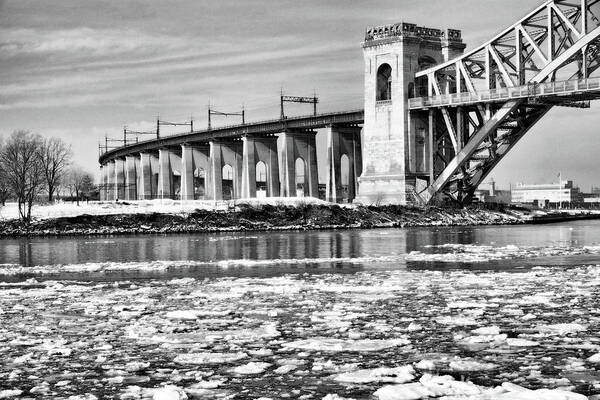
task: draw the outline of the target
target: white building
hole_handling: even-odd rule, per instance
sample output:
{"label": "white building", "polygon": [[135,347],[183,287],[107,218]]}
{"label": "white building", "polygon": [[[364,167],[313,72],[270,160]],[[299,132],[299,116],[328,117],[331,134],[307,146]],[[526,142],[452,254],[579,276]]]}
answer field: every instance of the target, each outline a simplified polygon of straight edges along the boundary
{"label": "white building", "polygon": [[512,203],[529,204],[535,204],[543,207],[550,204],[581,203],[582,197],[579,188],[574,187],[572,181],[561,181],[560,183],[540,184],[527,184],[519,183],[511,188],[511,193]]}

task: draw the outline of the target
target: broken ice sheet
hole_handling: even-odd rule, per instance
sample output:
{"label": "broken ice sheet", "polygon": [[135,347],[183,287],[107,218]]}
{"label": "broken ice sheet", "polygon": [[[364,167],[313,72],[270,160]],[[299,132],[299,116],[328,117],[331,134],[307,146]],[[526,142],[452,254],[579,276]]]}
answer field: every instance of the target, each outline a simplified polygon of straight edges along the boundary
{"label": "broken ice sheet", "polygon": [[[501,394],[511,393],[502,383],[510,382],[531,390],[568,388],[590,394],[600,391],[581,380],[593,376],[598,360],[600,329],[599,301],[600,267],[582,266],[573,268],[538,268],[520,272],[426,271],[363,271],[352,274],[289,275],[272,278],[224,278],[121,281],[117,282],[55,281],[25,283],[0,289],[0,356],[5,361],[0,367],[0,389],[36,398],[65,398],[86,393],[101,398],[151,398],[161,388],[171,387],[170,393],[184,393],[190,398],[223,398],[239,392],[251,398],[301,396],[363,399],[389,386],[406,384],[421,391],[422,377],[449,374],[472,381],[479,391]],[[485,347],[474,354],[461,345],[466,340]],[[441,382],[437,384],[455,388],[462,384]],[[158,262],[152,267],[161,268],[171,266]]]}

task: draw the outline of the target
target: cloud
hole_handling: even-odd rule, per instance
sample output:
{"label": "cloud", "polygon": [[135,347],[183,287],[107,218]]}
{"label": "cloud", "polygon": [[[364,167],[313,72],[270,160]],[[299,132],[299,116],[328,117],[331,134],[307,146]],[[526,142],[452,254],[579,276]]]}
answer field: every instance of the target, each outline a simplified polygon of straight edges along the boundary
{"label": "cloud", "polygon": [[65,53],[78,56],[108,56],[120,54],[128,54],[160,49],[166,50],[181,47],[181,43],[172,37],[161,35],[153,35],[130,29],[93,29],[84,27],[75,29],[61,30],[46,30],[26,28],[14,29],[0,28],[0,56],[7,57],[14,57],[20,55],[43,54],[52,54],[59,56]]}

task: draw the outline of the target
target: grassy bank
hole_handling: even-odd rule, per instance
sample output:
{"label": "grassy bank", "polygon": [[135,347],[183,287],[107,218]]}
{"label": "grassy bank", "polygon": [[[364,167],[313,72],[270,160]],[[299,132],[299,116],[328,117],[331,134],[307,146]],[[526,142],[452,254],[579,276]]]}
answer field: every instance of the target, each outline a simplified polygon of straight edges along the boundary
{"label": "grassy bank", "polygon": [[170,214],[164,213],[97,215],[85,215],[37,220],[26,226],[15,220],[0,221],[0,236],[6,237],[19,236],[88,235],[105,235],[151,233],[187,233],[229,231],[253,231],[364,228],[395,227],[442,226],[490,225],[523,223],[523,219],[514,213],[476,209],[445,209],[432,207],[422,208],[395,206],[343,207],[327,204],[271,205],[267,204],[259,205],[239,204],[227,211],[197,210],[188,213]]}

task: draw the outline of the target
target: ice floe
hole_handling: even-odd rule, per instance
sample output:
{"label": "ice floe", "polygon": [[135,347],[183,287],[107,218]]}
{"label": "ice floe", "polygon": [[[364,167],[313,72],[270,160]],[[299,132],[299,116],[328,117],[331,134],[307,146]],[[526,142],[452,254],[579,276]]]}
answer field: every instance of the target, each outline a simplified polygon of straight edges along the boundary
{"label": "ice floe", "polygon": [[245,353],[241,352],[233,353],[215,353],[205,352],[203,353],[196,353],[180,354],[175,357],[174,361],[181,364],[191,364],[195,365],[208,364],[212,364],[229,363],[243,359],[249,356]]}
{"label": "ice floe", "polygon": [[386,368],[379,368],[353,371],[336,375],[333,379],[339,382],[351,383],[355,384],[379,382],[390,383],[403,383],[413,381],[415,378],[415,372],[412,366],[400,366],[402,367]]}
{"label": "ice floe", "polygon": [[[151,399],[158,394],[220,400],[241,393],[242,398],[366,398],[375,393],[377,398],[510,399],[583,399],[575,393],[600,394],[599,356],[600,334],[599,298],[600,266],[581,266],[565,268],[542,268],[505,272],[493,271],[365,270],[347,274],[307,273],[268,277],[209,277],[205,279],[144,279],[112,282],[68,281],[42,281],[20,286],[7,286],[0,290],[0,359],[7,361],[0,366],[2,390],[18,390],[30,397],[61,398],[92,393],[100,398]],[[456,380],[432,374],[452,374]]]}
{"label": "ice floe", "polygon": [[340,352],[346,351],[365,352],[369,352],[382,350],[388,348],[407,345],[411,342],[404,338],[390,339],[386,340],[382,339],[346,340],[342,339],[320,338],[312,338],[283,344],[284,347],[311,351]]}

